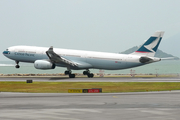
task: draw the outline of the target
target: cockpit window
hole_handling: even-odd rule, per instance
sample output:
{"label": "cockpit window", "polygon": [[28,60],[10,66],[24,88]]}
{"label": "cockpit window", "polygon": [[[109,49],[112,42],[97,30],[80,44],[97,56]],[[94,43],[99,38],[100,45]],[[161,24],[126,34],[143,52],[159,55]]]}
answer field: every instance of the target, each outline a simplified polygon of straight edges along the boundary
{"label": "cockpit window", "polygon": [[10,54],[10,52],[8,51],[4,51],[3,54]]}

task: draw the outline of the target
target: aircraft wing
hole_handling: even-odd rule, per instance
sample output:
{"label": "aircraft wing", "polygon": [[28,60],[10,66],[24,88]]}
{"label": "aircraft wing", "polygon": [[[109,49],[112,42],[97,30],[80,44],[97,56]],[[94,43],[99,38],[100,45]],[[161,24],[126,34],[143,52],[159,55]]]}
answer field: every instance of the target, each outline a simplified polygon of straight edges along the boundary
{"label": "aircraft wing", "polygon": [[71,66],[78,67],[78,64],[74,62],[72,62],[72,61],[65,58],[61,56],[60,56],[53,51],[53,46],[51,46],[48,50],[47,52],[46,50],[46,53],[50,60],[54,63],[63,63],[67,64]]}

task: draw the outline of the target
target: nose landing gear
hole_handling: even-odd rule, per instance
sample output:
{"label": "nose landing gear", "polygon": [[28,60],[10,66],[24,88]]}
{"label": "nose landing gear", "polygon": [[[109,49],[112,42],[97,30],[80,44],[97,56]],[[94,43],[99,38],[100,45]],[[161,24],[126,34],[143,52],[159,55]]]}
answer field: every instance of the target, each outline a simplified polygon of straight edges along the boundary
{"label": "nose landing gear", "polygon": [[15,61],[16,63],[15,69],[16,68],[20,68],[19,63],[19,61]]}

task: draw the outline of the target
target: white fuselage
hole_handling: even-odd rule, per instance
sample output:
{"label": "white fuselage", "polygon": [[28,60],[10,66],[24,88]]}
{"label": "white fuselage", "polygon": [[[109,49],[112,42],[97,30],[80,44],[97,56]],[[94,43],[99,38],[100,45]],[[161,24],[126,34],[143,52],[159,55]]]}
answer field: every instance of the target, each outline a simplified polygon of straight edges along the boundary
{"label": "white fuselage", "polygon": [[[88,51],[78,50],[64,49],[54,48],[54,52],[60,56],[61,56],[78,64],[80,66],[76,67],[69,67],[72,69],[88,69],[92,68],[97,69],[102,69],[113,70],[124,69],[138,66],[145,65],[145,63],[141,63],[139,60],[141,57],[142,56],[127,54],[110,53],[104,52],[98,52]],[[43,47],[27,46],[12,46],[14,47],[10,47],[5,51],[3,52],[5,56],[13,60],[21,62],[28,62],[33,63],[37,60],[44,60],[48,59],[48,55],[47,57],[46,52],[48,49],[47,47]],[[62,63],[56,63],[56,66],[63,67],[68,67],[66,64]],[[6,55],[5,53],[6,51]]]}

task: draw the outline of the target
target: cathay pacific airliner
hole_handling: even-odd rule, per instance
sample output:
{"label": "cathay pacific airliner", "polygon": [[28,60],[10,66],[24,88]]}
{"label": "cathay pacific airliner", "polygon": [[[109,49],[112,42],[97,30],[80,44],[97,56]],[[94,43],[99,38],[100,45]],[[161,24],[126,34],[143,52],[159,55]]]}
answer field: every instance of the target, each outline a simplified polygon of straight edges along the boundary
{"label": "cathay pacific airliner", "polygon": [[164,32],[162,31],[158,31],[153,34],[149,39],[144,42],[144,44],[131,54],[120,54],[116,53],[98,52],[91,51],[75,50],[69,49],[53,48],[53,46],[49,47],[50,48],[45,47],[29,46],[13,46],[6,49],[3,53],[6,57],[15,61],[16,63],[16,68],[20,68],[19,62],[24,62],[33,63],[35,68],[37,69],[41,69],[45,70],[50,69],[55,69],[55,67],[64,67],[68,69],[64,72],[65,75],[69,75],[69,78],[75,78],[75,74],[72,73],[72,70],[80,70],[84,69],[83,74],[89,76],[87,77],[91,78],[95,75],[89,71],[91,70],[89,69],[96,69],[113,70],[117,70],[130,68],[145,65],[150,63],[157,62],[161,60],[161,58],[158,58],[154,57],[155,54],[162,39]]}

